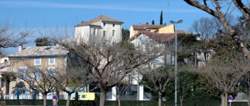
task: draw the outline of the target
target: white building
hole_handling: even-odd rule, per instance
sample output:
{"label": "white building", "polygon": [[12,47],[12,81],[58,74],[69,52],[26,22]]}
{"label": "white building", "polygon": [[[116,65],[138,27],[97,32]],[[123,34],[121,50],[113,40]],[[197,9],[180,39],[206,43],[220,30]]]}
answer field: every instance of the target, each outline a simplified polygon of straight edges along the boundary
{"label": "white building", "polygon": [[[79,24],[75,26],[75,40],[78,42],[76,43],[97,44],[104,43],[109,44],[118,43],[122,41],[122,26],[123,22],[113,18],[106,16],[100,15],[102,16],[97,16],[96,18],[86,21],[84,21]],[[116,87],[111,88],[111,92],[108,92],[108,95],[111,95],[106,99],[109,100],[116,100]]]}
{"label": "white building", "polygon": [[122,26],[123,22],[113,18],[106,16],[100,15],[102,16],[97,16],[96,18],[86,21],[84,21],[79,24],[75,26],[75,38],[78,43],[83,42],[87,44],[92,43],[106,42],[108,41],[110,43],[116,43],[122,41]]}
{"label": "white building", "polygon": [[[174,56],[172,50],[173,49],[172,46],[171,42],[175,41],[174,40],[174,26],[172,25],[165,25],[167,26],[159,25],[149,25],[145,24],[147,25],[134,25],[130,27],[130,40],[132,44],[139,49],[141,49],[144,51],[148,51],[146,50],[152,51],[149,49],[156,47],[158,48],[166,51],[166,54],[159,57],[147,65],[145,65],[145,69],[149,64],[151,68],[156,68],[162,66],[166,64],[172,65],[174,62]],[[144,86],[142,85],[140,85],[140,80],[141,82],[143,76],[136,71],[135,71],[132,76],[135,78],[131,79],[132,83],[132,84],[137,86],[137,99],[142,101],[150,99],[146,96],[146,92],[144,92]],[[147,71],[149,70],[145,70],[143,71]]]}

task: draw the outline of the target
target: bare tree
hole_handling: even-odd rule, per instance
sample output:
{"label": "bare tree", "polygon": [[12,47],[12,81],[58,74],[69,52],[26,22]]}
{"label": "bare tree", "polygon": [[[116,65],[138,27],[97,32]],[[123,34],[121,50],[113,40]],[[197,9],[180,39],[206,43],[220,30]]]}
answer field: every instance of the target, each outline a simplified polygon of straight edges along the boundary
{"label": "bare tree", "polygon": [[162,106],[162,97],[166,91],[168,83],[169,85],[172,79],[173,81],[174,77],[173,72],[173,67],[161,67],[154,69],[150,68],[150,66],[149,65],[149,70],[145,71],[145,70],[140,73],[143,75],[143,80],[144,86],[151,90],[152,91],[158,94],[158,106]]}
{"label": "bare tree", "polygon": [[205,40],[213,38],[213,37],[221,28],[221,24],[216,20],[218,19],[212,18],[208,18],[204,17],[194,22],[192,26],[192,30],[196,33],[200,35],[201,38]]}
{"label": "bare tree", "polygon": [[116,85],[117,95],[116,94],[117,98],[117,102],[118,104],[116,105],[121,106],[121,96],[125,94],[126,94],[126,93],[129,89],[131,86],[131,85],[130,81],[125,78],[125,79]]}
{"label": "bare tree", "polygon": [[56,70],[55,74],[52,76],[51,76],[56,82],[55,87],[56,85],[56,88],[63,91],[67,93],[67,99],[66,106],[70,106],[70,101],[71,95],[75,92],[81,87],[82,87],[88,83],[88,78],[86,71],[86,67],[80,64],[79,60],[80,59],[72,54],[70,55],[68,55],[67,61],[67,65],[66,69],[62,69]]}
{"label": "bare tree", "polygon": [[110,88],[116,85],[122,81],[133,69],[137,68],[142,65],[145,64],[155,58],[160,54],[159,50],[155,50],[150,52],[145,53],[147,52],[140,51],[129,46],[125,46],[120,44],[111,44],[113,45],[106,44],[100,44],[102,45],[95,44],[87,45],[83,43],[77,44],[74,42],[70,42],[72,43],[65,44],[65,47],[69,49],[69,51],[74,53],[82,59],[81,65],[89,67],[88,72],[90,80],[91,79],[95,82],[100,90],[100,106],[104,106],[105,105],[105,101],[106,93]]}
{"label": "bare tree", "polygon": [[[16,79],[17,76],[16,75],[14,72],[4,72],[3,75],[4,73],[3,78],[3,79],[6,83],[5,84],[6,87],[5,88],[5,95],[9,95],[10,91],[10,82]],[[1,92],[2,92],[2,91],[1,90]]]}
{"label": "bare tree", "polygon": [[28,70],[23,73],[21,73],[19,74],[19,78],[20,78],[27,83],[32,90],[35,90],[41,93],[42,93],[43,97],[43,105],[46,106],[47,106],[47,94],[51,92],[55,89],[56,81],[51,77],[53,73],[54,72],[49,72],[52,70],[42,69],[38,68],[40,67],[29,67]]}
{"label": "bare tree", "polygon": [[22,45],[26,43],[25,38],[31,33],[27,32],[22,32],[16,33],[12,31],[10,31],[10,28],[6,26],[0,26],[0,48],[16,47],[17,46]]}
{"label": "bare tree", "polygon": [[247,93],[248,97],[248,106],[250,106],[250,72],[247,72],[243,77],[241,81],[240,85],[244,87],[242,88],[246,88],[243,90]]}
{"label": "bare tree", "polygon": [[235,55],[238,53],[233,52],[232,55],[222,56],[217,56],[210,60],[206,66],[200,69],[199,69],[198,73],[200,74],[201,78],[203,78],[207,83],[210,88],[214,88],[221,92],[221,106],[227,106],[227,98],[229,93],[234,93],[236,89],[235,89],[243,75],[246,74],[246,73],[250,67],[249,61],[247,61],[244,57],[240,55]]}
{"label": "bare tree", "polygon": [[[213,16],[214,17],[222,24],[223,28],[223,35],[232,37],[238,45],[242,47],[242,51],[246,57],[247,56],[250,60],[250,54],[249,50],[248,50],[240,39],[240,33],[231,25],[230,24],[229,19],[228,21],[226,17],[230,12],[230,8],[235,7],[239,9],[242,14],[242,16],[244,20],[244,22],[249,22],[250,18],[250,9],[247,4],[241,0],[184,0],[186,3],[203,11]],[[231,4],[231,3],[233,3],[233,7]]]}

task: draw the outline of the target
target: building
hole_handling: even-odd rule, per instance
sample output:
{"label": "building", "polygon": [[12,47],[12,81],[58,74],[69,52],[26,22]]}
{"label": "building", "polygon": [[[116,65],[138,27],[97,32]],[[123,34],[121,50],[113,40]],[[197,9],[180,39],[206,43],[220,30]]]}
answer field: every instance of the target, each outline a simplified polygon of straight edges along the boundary
{"label": "building", "polygon": [[[65,69],[66,67],[66,63],[67,59],[68,51],[60,46],[56,45],[58,46],[39,46],[31,48],[21,49],[19,47],[19,51],[18,52],[14,54],[9,56],[10,66],[10,67],[9,71],[12,72],[17,73],[17,74],[22,76],[25,77],[25,72],[29,70],[30,67],[33,67],[38,68],[43,71],[46,70],[51,73],[57,69]],[[15,98],[15,94],[13,92],[14,89],[13,89],[15,85],[21,81],[22,81],[22,79],[18,77],[17,79],[11,81],[9,85],[9,89],[11,89],[6,93],[7,97],[9,93],[9,97],[6,98],[14,99]],[[31,96],[30,92],[25,92],[25,99],[29,99],[31,98],[30,94]]]}
{"label": "building", "polygon": [[82,21],[82,22],[75,26],[75,33],[74,35],[77,42],[83,42],[87,44],[92,43],[96,43],[105,42],[107,41],[111,43],[116,43],[122,41],[122,26],[123,22],[113,18],[106,16],[100,15],[102,16],[97,16],[96,18],[86,21]]}
{"label": "building", "polygon": [[[143,25],[134,25],[130,27],[130,40],[134,45],[136,47],[143,50],[147,50],[151,48],[156,47],[162,48],[165,52],[165,54],[164,55],[159,57],[153,61],[149,63],[150,67],[155,68],[165,65],[174,65],[175,60],[174,49],[174,45],[175,32],[174,25],[153,25],[145,24]],[[144,92],[144,86],[139,84],[142,79],[143,76],[135,71],[132,75],[133,76],[131,81],[132,84],[137,86],[137,99],[140,100],[146,100],[151,99],[146,96],[143,96],[147,94],[148,93]],[[184,31],[177,31],[177,34],[178,36],[185,33]],[[144,66],[147,67],[148,65]]]}
{"label": "building", "polygon": [[[150,67],[154,68],[165,65],[174,65],[175,61],[175,48],[174,50],[175,45],[174,40],[175,42],[175,33],[177,34],[178,40],[178,50],[182,49],[183,44],[186,45],[187,43],[181,41],[189,41],[188,43],[200,42],[194,34],[179,30],[175,30],[174,25],[150,25],[146,24],[144,25],[134,25],[130,27],[130,40],[135,46],[136,47],[140,48],[143,50],[147,50],[155,46],[159,47],[165,50],[165,54],[162,56],[149,63]],[[178,59],[178,64],[191,64],[200,67],[205,65],[206,61],[210,59],[213,51],[211,50],[205,52],[203,51],[193,51],[192,55],[194,59],[190,58],[191,57],[187,58]],[[144,77],[135,71],[132,75],[133,76],[131,84],[139,86],[137,88],[137,94],[138,100],[146,100],[151,98],[146,98],[143,85],[139,85],[139,83],[142,79],[142,77]]]}
{"label": "building", "polygon": [[137,33],[148,31],[149,32],[161,34],[166,33],[164,34],[169,33],[174,33],[174,25],[170,24],[172,25],[155,25],[143,24],[141,25],[132,25],[130,28],[130,38],[134,37]]}
{"label": "building", "polygon": [[[156,59],[159,60],[154,62],[156,63],[161,65],[168,64],[173,64],[174,62],[174,55],[173,50],[174,52],[174,47],[173,43],[174,43],[175,34],[174,25],[170,24],[172,25],[150,25],[144,24],[146,25],[134,25],[130,27],[130,39],[131,43],[133,43],[135,47],[141,48],[144,50],[150,49],[150,47],[159,47],[163,49],[165,49],[166,54],[165,58],[161,57],[161,59]],[[186,33],[186,32],[178,30],[177,29],[177,34],[178,36],[185,35]]]}

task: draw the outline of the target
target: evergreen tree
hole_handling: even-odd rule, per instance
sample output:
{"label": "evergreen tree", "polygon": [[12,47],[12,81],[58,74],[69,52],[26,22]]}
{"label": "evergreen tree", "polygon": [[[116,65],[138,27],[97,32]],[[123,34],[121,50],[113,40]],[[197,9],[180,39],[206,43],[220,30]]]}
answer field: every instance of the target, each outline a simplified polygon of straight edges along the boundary
{"label": "evergreen tree", "polygon": [[54,39],[47,37],[40,37],[36,39],[35,42],[36,46],[50,46],[55,45],[55,43]]}
{"label": "evergreen tree", "polygon": [[160,16],[160,25],[163,25],[163,11],[161,11]]}
{"label": "evergreen tree", "polygon": [[155,25],[155,21],[153,19],[151,23],[153,25]]}

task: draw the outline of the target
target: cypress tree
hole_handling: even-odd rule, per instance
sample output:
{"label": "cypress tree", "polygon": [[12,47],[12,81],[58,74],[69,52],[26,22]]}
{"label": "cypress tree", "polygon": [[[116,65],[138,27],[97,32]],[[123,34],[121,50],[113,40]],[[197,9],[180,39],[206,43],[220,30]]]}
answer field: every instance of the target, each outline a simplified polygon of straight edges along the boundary
{"label": "cypress tree", "polygon": [[160,25],[163,25],[163,11],[161,11],[160,16]]}

